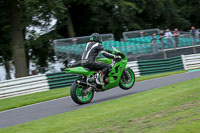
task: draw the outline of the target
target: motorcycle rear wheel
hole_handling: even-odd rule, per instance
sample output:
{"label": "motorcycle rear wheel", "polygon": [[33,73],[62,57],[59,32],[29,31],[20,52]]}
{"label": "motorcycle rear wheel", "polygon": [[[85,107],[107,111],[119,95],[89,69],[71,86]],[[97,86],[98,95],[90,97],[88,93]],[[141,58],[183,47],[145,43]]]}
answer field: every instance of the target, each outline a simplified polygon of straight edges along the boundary
{"label": "motorcycle rear wheel", "polygon": [[85,94],[84,93],[83,86],[78,85],[76,81],[75,80],[71,87],[70,92],[71,97],[74,102],[81,105],[81,104],[85,104],[90,103],[93,98],[94,94],[94,92],[92,89],[89,93]]}
{"label": "motorcycle rear wheel", "polygon": [[128,78],[129,79],[124,80],[123,76],[125,76],[123,74],[125,74],[125,72],[123,72],[121,79],[120,80],[119,85],[121,89],[127,90],[133,87],[133,86],[135,82],[135,75],[133,71],[131,70],[133,69],[128,68],[126,69],[127,71],[128,76],[127,74]]}

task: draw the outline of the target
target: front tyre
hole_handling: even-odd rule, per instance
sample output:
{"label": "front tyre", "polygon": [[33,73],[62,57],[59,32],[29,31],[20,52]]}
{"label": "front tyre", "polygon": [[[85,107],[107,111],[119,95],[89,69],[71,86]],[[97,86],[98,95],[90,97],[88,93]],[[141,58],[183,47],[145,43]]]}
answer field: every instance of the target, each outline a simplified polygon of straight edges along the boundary
{"label": "front tyre", "polygon": [[132,88],[133,84],[134,86],[135,80],[135,75],[133,71],[131,70],[133,69],[127,68],[127,69],[123,71],[125,72],[123,72],[120,80],[119,85],[121,89],[127,90],[131,88]]}
{"label": "front tyre", "polygon": [[90,103],[93,98],[94,94],[94,91],[92,90],[86,94],[84,92],[83,86],[78,85],[76,82],[76,80],[72,85],[70,90],[70,94],[73,101],[76,103],[82,105],[80,104],[85,104]]}

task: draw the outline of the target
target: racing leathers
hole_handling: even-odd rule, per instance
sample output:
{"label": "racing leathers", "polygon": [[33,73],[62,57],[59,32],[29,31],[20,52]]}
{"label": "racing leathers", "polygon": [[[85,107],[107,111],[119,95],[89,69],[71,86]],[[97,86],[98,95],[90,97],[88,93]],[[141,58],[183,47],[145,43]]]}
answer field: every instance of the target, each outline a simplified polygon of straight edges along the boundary
{"label": "racing leathers", "polygon": [[104,49],[101,43],[97,42],[88,42],[86,46],[85,50],[82,56],[82,60],[81,65],[86,68],[88,68],[95,71],[101,70],[104,75],[107,75],[109,71],[112,67],[110,64],[108,64],[101,62],[96,61],[96,58],[100,51],[105,57],[114,59],[115,57],[116,56],[112,54],[104,50]]}

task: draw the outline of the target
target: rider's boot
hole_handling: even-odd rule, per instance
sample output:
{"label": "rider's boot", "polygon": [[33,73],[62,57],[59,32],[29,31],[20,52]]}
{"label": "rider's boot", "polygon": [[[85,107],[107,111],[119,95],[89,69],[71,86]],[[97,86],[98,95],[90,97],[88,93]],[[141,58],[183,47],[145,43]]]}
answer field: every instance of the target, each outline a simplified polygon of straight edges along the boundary
{"label": "rider's boot", "polygon": [[99,71],[97,74],[97,81],[96,79],[97,83],[97,84],[104,85],[104,81],[103,78],[104,80],[104,75],[102,71]]}

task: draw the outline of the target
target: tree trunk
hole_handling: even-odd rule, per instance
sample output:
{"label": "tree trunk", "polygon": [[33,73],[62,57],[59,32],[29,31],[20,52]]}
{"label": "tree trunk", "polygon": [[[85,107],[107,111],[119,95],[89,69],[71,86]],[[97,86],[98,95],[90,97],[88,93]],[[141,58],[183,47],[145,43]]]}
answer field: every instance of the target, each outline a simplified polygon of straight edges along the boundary
{"label": "tree trunk", "polygon": [[23,31],[24,27],[23,27],[21,22],[22,18],[22,9],[21,11],[20,6],[18,0],[12,0],[11,7],[11,40],[12,52],[14,59],[14,63],[16,74],[15,76],[18,77],[16,78],[21,77],[28,76],[27,65],[26,61],[26,57],[24,43],[24,36]]}
{"label": "tree trunk", "polygon": [[30,61],[29,63],[30,59],[28,55],[28,50],[26,53],[26,61],[28,74],[29,76],[30,68]]}
{"label": "tree trunk", "polygon": [[4,58],[4,62],[6,73],[6,77],[7,81],[9,79],[11,79],[10,71],[10,67],[9,60],[6,58]]}
{"label": "tree trunk", "polygon": [[72,19],[70,14],[68,10],[67,11],[67,25],[69,36],[70,37],[74,37],[75,36],[75,32],[74,31]]}

